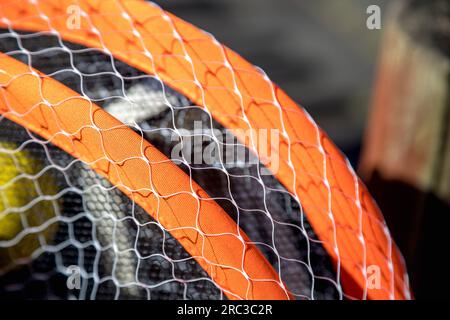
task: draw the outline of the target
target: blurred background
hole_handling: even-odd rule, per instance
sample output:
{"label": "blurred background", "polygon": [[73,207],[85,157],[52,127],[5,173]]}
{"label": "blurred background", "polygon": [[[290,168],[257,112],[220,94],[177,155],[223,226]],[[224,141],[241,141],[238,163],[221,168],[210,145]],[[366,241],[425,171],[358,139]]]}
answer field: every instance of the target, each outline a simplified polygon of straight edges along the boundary
{"label": "blurred background", "polygon": [[[450,120],[449,87],[450,1],[446,0],[264,0],[155,0],[165,9],[211,33],[220,41],[265,71],[271,79],[307,110],[347,156],[357,169],[381,208],[394,237],[405,257],[415,298],[450,298],[450,282],[444,260],[448,250],[447,229],[450,229]],[[381,10],[381,30],[369,30],[366,24],[369,15],[366,11],[370,5],[377,5]]]}

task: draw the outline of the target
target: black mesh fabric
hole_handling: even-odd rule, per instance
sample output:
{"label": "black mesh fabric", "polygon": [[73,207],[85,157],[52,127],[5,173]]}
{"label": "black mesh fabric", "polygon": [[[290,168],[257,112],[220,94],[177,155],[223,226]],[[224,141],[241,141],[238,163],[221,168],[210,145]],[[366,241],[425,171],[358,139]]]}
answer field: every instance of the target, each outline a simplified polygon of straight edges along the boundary
{"label": "black mesh fabric", "polygon": [[[38,183],[43,187],[43,183],[56,183],[59,194],[56,204],[59,208],[57,219],[57,231],[48,246],[33,262],[6,269],[4,265],[0,279],[0,297],[42,298],[131,299],[149,298],[154,299],[217,299],[221,297],[221,293],[198,264],[168,232],[163,229],[140,207],[85,165],[59,149],[50,145],[43,145],[40,140],[31,142],[29,133],[21,127],[3,118],[0,123],[0,141],[5,140],[17,146],[24,146],[22,151],[34,159],[38,159],[40,168],[49,168],[41,176]],[[78,290],[68,290],[66,283],[66,269],[71,266],[79,266],[83,274],[82,288]]]}
{"label": "black mesh fabric", "polygon": [[[227,162],[227,155],[222,155],[210,163],[193,164],[187,161],[210,145],[221,147],[213,137],[230,134],[206,112],[156,79],[141,72],[96,50],[61,41],[55,36],[28,34],[13,34],[6,30],[0,37],[0,50],[47,74],[85,96],[126,123],[170,158],[175,147],[183,141],[182,158],[173,160],[222,206],[257,245],[273,266],[292,293],[299,299],[334,299],[339,297],[336,276],[327,254],[313,232],[298,203],[272,175],[266,173],[265,169],[246,148],[234,140],[233,151],[244,151],[249,162]],[[186,252],[177,241],[137,205],[83,164],[37,138],[37,142],[31,142],[32,134],[3,118],[0,124],[0,139],[16,139],[16,145],[27,144],[35,155],[50,167],[62,193],[61,218],[57,234],[51,248],[45,250],[30,264],[0,276],[0,296],[16,294],[28,297],[39,291],[42,297],[61,297],[88,298],[215,299],[225,297],[208,276]],[[70,265],[83,266],[85,282],[80,292],[67,291],[63,269]],[[195,135],[202,137],[201,149],[197,149],[190,143]],[[22,286],[20,276],[29,279]]]}

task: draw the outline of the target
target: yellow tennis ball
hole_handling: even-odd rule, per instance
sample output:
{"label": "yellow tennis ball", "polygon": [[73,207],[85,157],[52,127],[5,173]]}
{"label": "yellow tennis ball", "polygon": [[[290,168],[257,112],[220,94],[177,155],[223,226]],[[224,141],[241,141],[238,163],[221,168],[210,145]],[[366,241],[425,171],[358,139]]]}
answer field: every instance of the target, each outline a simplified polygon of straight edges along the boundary
{"label": "yellow tennis ball", "polygon": [[57,227],[57,222],[48,221],[57,215],[58,203],[54,200],[44,199],[44,196],[56,195],[57,187],[54,180],[48,172],[39,177],[31,177],[40,173],[43,168],[42,162],[35,158],[30,153],[23,150],[16,150],[18,145],[8,142],[0,142],[0,269],[11,268],[28,260],[35,251],[44,244],[51,242]]}

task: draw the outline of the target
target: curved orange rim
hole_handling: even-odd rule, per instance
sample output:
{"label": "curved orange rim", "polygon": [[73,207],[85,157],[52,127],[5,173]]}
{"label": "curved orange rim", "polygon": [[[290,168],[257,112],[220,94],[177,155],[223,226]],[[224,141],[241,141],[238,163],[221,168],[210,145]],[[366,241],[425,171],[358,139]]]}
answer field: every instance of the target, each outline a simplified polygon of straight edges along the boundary
{"label": "curved orange rim", "polygon": [[5,55],[0,54],[0,113],[9,119],[33,131],[73,156],[87,163],[97,172],[106,178],[143,208],[177,239],[231,299],[241,298],[252,299],[285,299],[289,296],[278,275],[260,252],[249,240],[245,234],[219,205],[187,175],[154,147],[133,131],[105,111],[58,82]]}
{"label": "curved orange rim", "polygon": [[[273,156],[279,156],[280,165],[274,175],[301,204],[313,228],[334,262],[346,295],[353,298],[390,299],[401,299],[410,297],[406,272],[402,257],[390,236],[381,213],[366,189],[340,152],[307,114],[263,74],[235,53],[219,43],[209,35],[154,5],[138,0],[42,0],[38,1],[16,0],[0,0],[0,15],[4,18],[0,22],[3,26],[29,31],[45,31],[59,34],[63,39],[101,50],[149,74],[153,74],[197,104],[206,108],[216,120],[229,129],[275,129],[281,131],[281,143],[271,150]],[[70,5],[77,5],[81,10],[81,23],[78,29],[67,25],[69,15],[66,11]],[[370,265],[381,269],[381,288],[368,286],[367,269]],[[259,154],[264,154],[265,144],[247,140],[237,132],[238,137],[252,150]]]}

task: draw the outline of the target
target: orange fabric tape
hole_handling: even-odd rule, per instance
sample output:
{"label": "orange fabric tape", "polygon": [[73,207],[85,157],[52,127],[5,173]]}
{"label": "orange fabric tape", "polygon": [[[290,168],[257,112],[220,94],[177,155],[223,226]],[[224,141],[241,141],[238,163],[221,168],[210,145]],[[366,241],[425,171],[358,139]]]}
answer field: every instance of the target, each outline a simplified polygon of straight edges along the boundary
{"label": "orange fabric tape", "polygon": [[[342,154],[304,111],[279,88],[257,69],[231,50],[220,44],[205,32],[149,3],[135,0],[42,0],[33,2],[28,0],[0,0],[0,25],[18,30],[51,32],[60,35],[63,39],[98,49],[117,58],[142,71],[154,75],[198,105],[207,109],[217,121],[231,130],[246,129],[275,129],[281,132],[280,144],[271,148],[272,157],[278,157],[280,164],[274,175],[300,202],[315,232],[332,259],[342,282],[344,293],[350,298],[391,299],[404,299],[410,296],[404,261],[390,235],[380,211],[363,184],[355,174]],[[367,286],[367,269],[371,266],[377,266],[381,272],[381,288]],[[66,9],[74,5],[81,9],[80,25],[76,28],[67,23],[70,16]],[[266,143],[257,142],[253,144],[238,133],[238,137],[254,152],[263,155]]]}
{"label": "orange fabric tape", "polygon": [[0,114],[17,123],[33,131],[73,156],[87,163],[97,172],[106,178],[143,208],[178,240],[231,299],[241,298],[250,299],[287,299],[289,296],[278,275],[261,253],[254,245],[248,243],[249,239],[221,207],[179,168],[155,148],[132,130],[100,108],[58,82],[3,54],[0,54]]}

